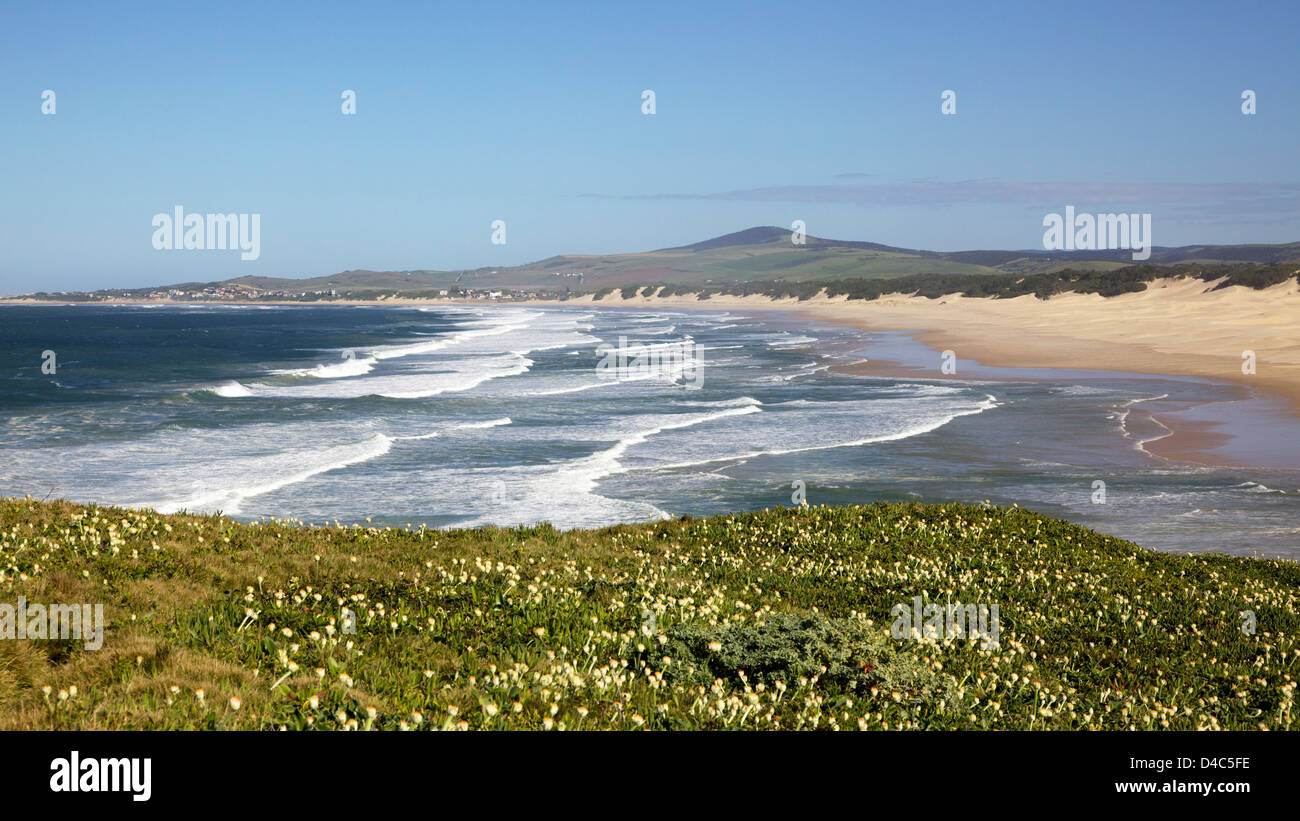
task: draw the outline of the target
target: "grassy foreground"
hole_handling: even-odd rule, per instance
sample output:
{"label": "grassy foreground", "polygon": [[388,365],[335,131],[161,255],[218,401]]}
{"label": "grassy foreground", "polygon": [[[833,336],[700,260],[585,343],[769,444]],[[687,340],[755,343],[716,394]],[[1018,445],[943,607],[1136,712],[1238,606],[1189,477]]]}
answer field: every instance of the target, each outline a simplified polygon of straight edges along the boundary
{"label": "grassy foreground", "polygon": [[[0,729],[915,729],[1292,729],[1299,629],[1300,565],[1280,561],[1162,554],[1019,509],[904,504],[794,509],[571,532],[542,527],[451,531],[303,527],[300,523],[239,524],[227,519],[0,499],[0,602],[104,603],[108,625],[102,649],[90,651],[75,641],[0,640]],[[975,639],[892,639],[890,609],[919,595],[928,601],[998,604],[1001,640],[995,649]],[[342,607],[357,613],[355,633],[343,633]],[[1254,611],[1257,632],[1243,633],[1241,611]]]}

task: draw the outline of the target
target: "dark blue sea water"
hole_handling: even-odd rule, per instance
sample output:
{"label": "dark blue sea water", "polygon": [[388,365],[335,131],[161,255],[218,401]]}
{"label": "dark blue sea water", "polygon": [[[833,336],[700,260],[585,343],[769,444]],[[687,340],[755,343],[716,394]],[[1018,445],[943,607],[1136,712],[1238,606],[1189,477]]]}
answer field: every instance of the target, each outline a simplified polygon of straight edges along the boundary
{"label": "dark blue sea water", "polygon": [[[938,357],[906,336],[714,311],[515,306],[511,307],[193,306],[0,306],[0,493],[257,517],[442,527],[546,521],[569,528],[788,505],[800,483],[810,504],[900,500],[1014,503],[1162,549],[1300,558],[1300,474],[1287,461],[1270,468],[1221,468],[1171,463],[1146,453],[1141,443],[1168,433],[1147,409],[1192,409],[1241,400],[1231,389],[1199,380],[1088,373],[995,371],[962,361],[957,378],[857,376],[851,366],[864,358],[922,362]],[[629,346],[655,345],[696,355],[701,368],[664,366],[658,374],[602,368],[601,344],[617,345],[621,336]],[[54,351],[55,373],[42,372],[45,351]],[[1097,503],[1097,481],[1105,482],[1105,502]]]}

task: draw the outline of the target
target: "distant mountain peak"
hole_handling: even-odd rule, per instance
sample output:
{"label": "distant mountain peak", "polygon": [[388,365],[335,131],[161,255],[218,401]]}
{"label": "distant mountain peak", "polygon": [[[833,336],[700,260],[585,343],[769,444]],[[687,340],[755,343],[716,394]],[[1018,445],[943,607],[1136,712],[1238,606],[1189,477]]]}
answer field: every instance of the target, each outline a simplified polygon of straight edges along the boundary
{"label": "distant mountain peak", "polygon": [[779,241],[789,241],[792,232],[788,229],[784,229],[774,226],[757,226],[688,245],[664,249],[660,251],[679,251],[683,250],[698,251],[703,251],[732,246],[761,244]]}
{"label": "distant mountain peak", "polygon": [[[864,241],[827,239],[808,234],[797,246],[788,227],[755,226],[691,244],[650,251],[613,254],[568,253],[520,265],[444,271],[426,269],[395,271],[352,269],[330,275],[295,279],[248,275],[218,283],[200,283],[298,292],[342,289],[354,291],[427,292],[467,288],[513,288],[556,291],[653,284],[701,285],[731,282],[791,281],[888,278],[914,275],[1019,274],[1049,273],[1069,266],[1108,271],[1133,264],[1131,251],[1125,249],[1058,251],[1039,249],[1006,250],[932,251],[905,248]],[[1280,244],[1199,245],[1174,248],[1154,247],[1149,264],[1271,264],[1300,260],[1300,243]]]}

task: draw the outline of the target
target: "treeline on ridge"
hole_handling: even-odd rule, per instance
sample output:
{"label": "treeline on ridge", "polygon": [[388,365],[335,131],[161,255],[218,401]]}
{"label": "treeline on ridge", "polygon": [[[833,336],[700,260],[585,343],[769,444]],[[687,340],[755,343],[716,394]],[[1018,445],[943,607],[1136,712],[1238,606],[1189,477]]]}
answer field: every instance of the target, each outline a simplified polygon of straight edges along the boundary
{"label": "treeline on ridge", "polygon": [[1300,277],[1300,263],[1294,261],[1267,265],[1248,264],[1159,266],[1148,264],[1128,266],[1108,271],[1067,269],[1040,274],[920,274],[889,278],[848,278],[831,280],[787,281],[756,281],[704,286],[692,283],[609,286],[595,292],[594,298],[599,300],[616,291],[624,300],[639,295],[669,296],[694,294],[703,300],[715,295],[742,296],[757,295],[805,300],[824,292],[827,296],[871,300],[890,293],[912,294],[932,298],[953,294],[974,297],[1012,298],[1029,294],[1044,299],[1064,292],[1095,293],[1105,297],[1145,290],[1148,282],[1163,278],[1190,277],[1209,282],[1222,279],[1215,289],[1238,285],[1258,290]]}

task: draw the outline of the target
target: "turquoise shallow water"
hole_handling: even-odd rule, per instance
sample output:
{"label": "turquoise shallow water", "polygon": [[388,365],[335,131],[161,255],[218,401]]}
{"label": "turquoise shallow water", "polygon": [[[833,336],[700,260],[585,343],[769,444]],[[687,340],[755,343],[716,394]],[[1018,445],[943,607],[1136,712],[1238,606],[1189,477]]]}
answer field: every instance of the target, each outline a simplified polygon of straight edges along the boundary
{"label": "turquoise shallow water", "polygon": [[[1266,443],[1300,441],[1266,413],[1266,399],[1243,399],[1238,389],[1197,380],[1097,373],[1007,371],[959,360],[957,379],[933,379],[938,356],[907,336],[710,311],[504,306],[430,308],[215,306],[0,306],[0,493],[225,513],[244,519],[266,516],[440,526],[549,521],[567,528],[788,505],[800,486],[811,504],[899,500],[1015,503],[1164,550],[1300,557],[1300,477],[1289,450]],[[1144,452],[1140,442],[1160,435],[1160,413],[1217,416],[1233,401],[1243,447],[1266,451],[1276,468],[1226,469],[1172,464]],[[599,347],[622,339],[629,345],[691,352],[701,368],[664,367],[657,376],[610,368]],[[916,376],[874,378],[845,371],[864,357],[913,364]],[[42,373],[42,353],[55,351],[57,372]]]}

